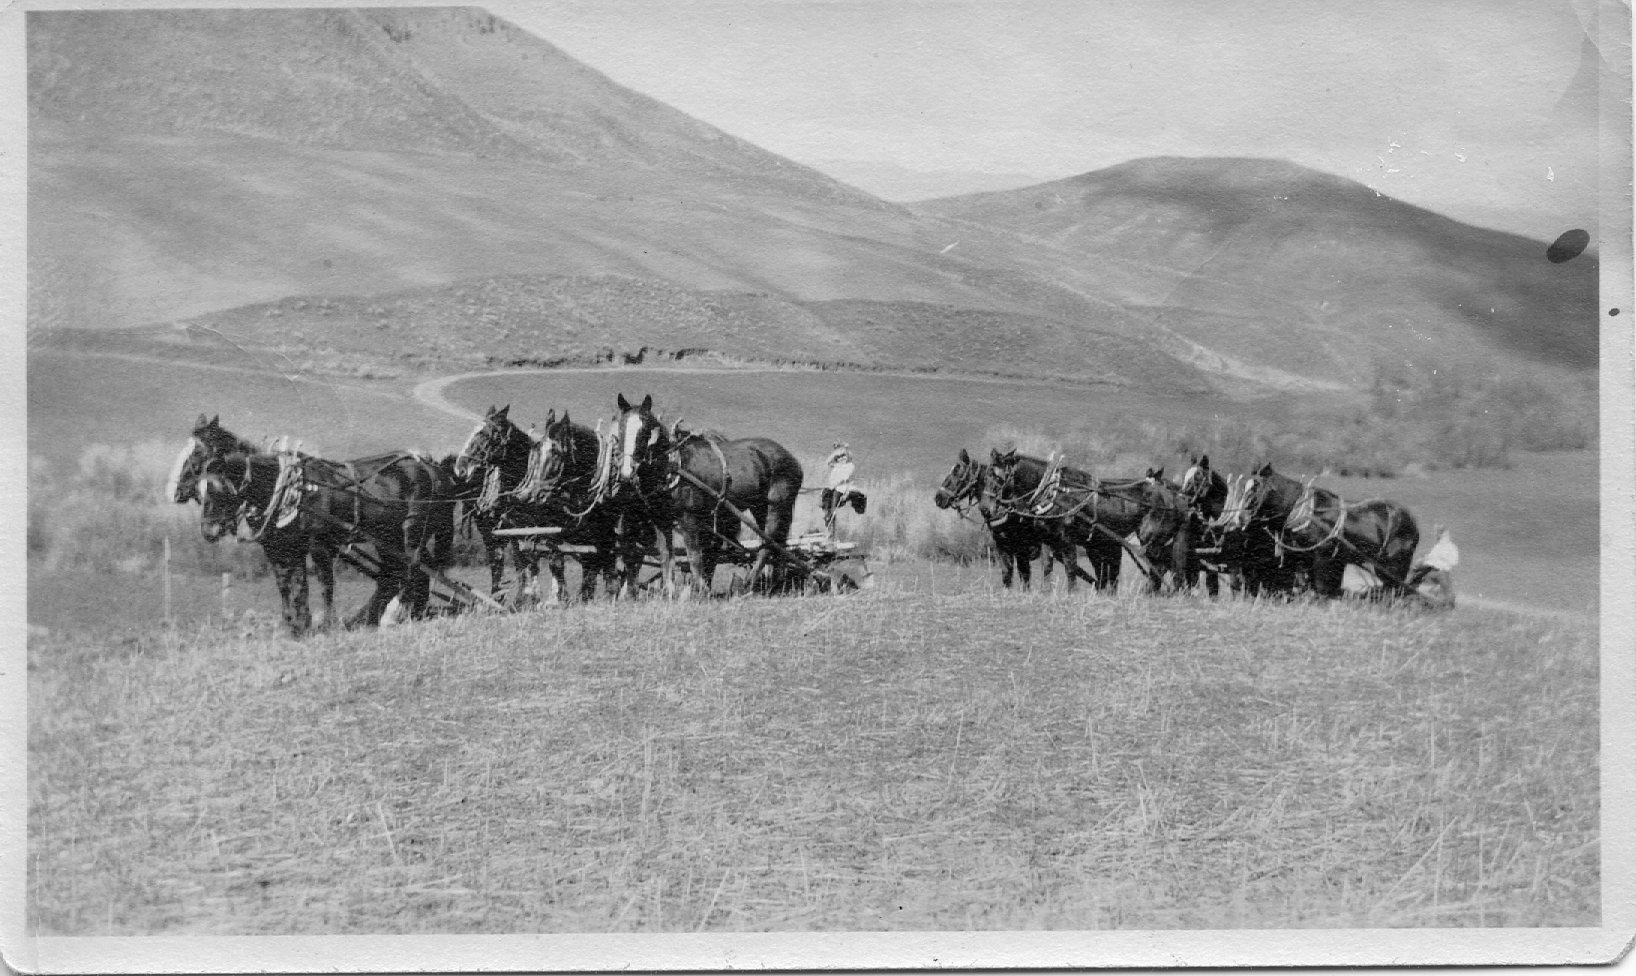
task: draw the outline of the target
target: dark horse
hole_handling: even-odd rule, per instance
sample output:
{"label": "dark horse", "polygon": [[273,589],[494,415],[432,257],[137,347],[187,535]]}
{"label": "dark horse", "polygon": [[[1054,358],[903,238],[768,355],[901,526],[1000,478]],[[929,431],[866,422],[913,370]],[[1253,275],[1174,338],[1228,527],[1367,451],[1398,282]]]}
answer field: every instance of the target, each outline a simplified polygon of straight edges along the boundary
{"label": "dark horse", "polygon": [[1259,484],[1255,475],[1235,475],[1227,478],[1228,489],[1221,512],[1209,527],[1219,541],[1222,561],[1236,576],[1244,593],[1250,596],[1292,596],[1304,588],[1310,578],[1312,565],[1311,552],[1286,551],[1277,540],[1283,516],[1277,514],[1270,505],[1264,510],[1254,496]]}
{"label": "dark horse", "polygon": [[[1041,555],[1045,533],[1039,523],[1018,518],[996,517],[986,506],[981,492],[990,466],[970,457],[966,450],[962,449],[956,462],[934,495],[934,503],[941,509],[952,509],[963,518],[972,506],[976,508],[990,534],[1000,562],[1002,584],[1009,589],[1013,584],[1014,575],[1019,578],[1023,589],[1031,588],[1032,562]],[[1044,581],[1048,584],[1053,567],[1053,561],[1048,558],[1043,567]],[[1075,550],[1069,549],[1069,558],[1073,559]]]}
{"label": "dark horse", "polygon": [[[311,627],[305,561],[310,558],[320,583],[320,626],[327,626],[334,621],[334,563],[337,549],[324,538],[315,537],[298,526],[265,525],[259,539],[272,566],[281,597],[284,623],[294,636],[300,636]],[[204,476],[208,465],[229,456],[248,456],[258,453],[258,446],[222,428],[218,416],[207,418],[201,413],[192,431],[190,440],[177,459],[167,483],[167,496],[178,505],[195,500],[207,505],[225,506],[225,499],[208,500]],[[202,519],[201,529],[212,542],[237,524],[218,524],[208,531]]]}
{"label": "dark horse", "polygon": [[[1193,590],[1202,572],[1208,594],[1212,597],[1219,595],[1219,578],[1222,568],[1218,535],[1210,526],[1220,515],[1228,493],[1227,480],[1211,469],[1209,458],[1194,456],[1179,482],[1172,484],[1163,478],[1163,468],[1148,471],[1145,479],[1149,484],[1150,507],[1138,531],[1139,542],[1150,560],[1169,569],[1179,590]],[[1205,559],[1200,549],[1214,549],[1213,559]]]}
{"label": "dark horse", "polygon": [[[517,573],[516,596],[530,591],[537,576],[538,557],[515,540],[495,534],[498,528],[553,527],[565,529],[558,541],[592,545],[596,550],[581,559],[581,600],[593,599],[599,578],[608,574],[613,557],[611,519],[606,533],[595,532],[604,522],[575,519],[559,500],[548,499],[539,491],[525,492],[524,485],[543,445],[509,419],[509,407],[490,408],[457,455],[453,470],[464,486],[467,516],[483,543],[490,571],[491,595],[500,600],[506,555],[509,551]],[[553,552],[547,562],[559,596],[566,600],[563,555]],[[596,433],[584,431],[594,443]],[[547,425],[555,424],[554,410]]]}
{"label": "dark horse", "polygon": [[1247,479],[1240,518],[1253,528],[1259,524],[1283,556],[1308,563],[1313,589],[1323,597],[1341,596],[1345,568],[1349,563],[1372,572],[1384,582],[1388,594],[1403,595],[1408,591],[1414,553],[1419,541],[1418,527],[1408,509],[1395,502],[1380,499],[1349,504],[1334,493],[1279,474],[1268,463]]}
{"label": "dark horse", "polygon": [[342,548],[360,539],[374,543],[377,587],[369,602],[348,624],[377,625],[390,601],[397,597],[415,618],[424,615],[429,597],[429,578],[419,568],[441,569],[452,552],[453,520],[449,481],[442,467],[432,459],[405,452],[378,455],[340,463],[293,453],[274,454],[233,452],[204,461],[198,483],[203,538],[213,542],[244,524],[262,545],[275,572],[287,627],[297,637],[308,629],[306,557],[313,555],[324,591],[325,617],[332,607],[332,561]]}
{"label": "dark horse", "polygon": [[[572,422],[566,411],[559,419],[552,410],[547,416],[541,437],[533,446],[524,482],[515,489],[517,500],[531,511],[537,525],[561,528],[558,543],[583,547],[578,558],[581,569],[580,600],[587,601],[595,598],[599,579],[613,580],[617,551],[617,510],[605,498],[611,472],[611,452],[595,430]],[[550,563],[559,595],[565,591],[560,555]]]}
{"label": "dark horse", "polygon": [[[713,433],[688,432],[675,423],[668,430],[653,412],[651,395],[634,407],[620,394],[614,432],[616,498],[623,496],[621,539],[652,533],[659,545],[662,574],[669,585],[671,567],[670,534],[672,526],[680,530],[694,587],[708,594],[724,541],[736,542],[744,523],[727,506],[753,518],[763,538],[752,561],[750,584],[759,587],[772,547],[785,545],[793,522],[793,511],[804,477],[800,462],[781,445],[767,438],[726,439]],[[627,557],[627,582],[633,582],[640,565],[631,546]],[[773,564],[769,589],[776,589],[785,571],[782,559]]]}
{"label": "dark horse", "polygon": [[[986,492],[993,496],[996,510],[1060,524],[1070,540],[1085,549],[1099,590],[1117,589],[1126,538],[1137,532],[1151,504],[1143,479],[1124,481],[1099,480],[1076,468],[1010,451],[993,453]],[[1158,573],[1148,571],[1151,589],[1159,587]]]}

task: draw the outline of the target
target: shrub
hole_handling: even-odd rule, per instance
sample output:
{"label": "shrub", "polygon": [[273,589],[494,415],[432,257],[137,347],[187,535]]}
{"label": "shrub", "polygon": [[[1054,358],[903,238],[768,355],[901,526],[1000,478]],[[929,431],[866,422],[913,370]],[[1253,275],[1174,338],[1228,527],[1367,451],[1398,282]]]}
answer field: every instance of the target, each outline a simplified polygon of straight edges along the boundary
{"label": "shrub", "polygon": [[42,457],[29,460],[28,555],[48,571],[76,569],[110,572],[147,572],[160,566],[167,537],[171,542],[171,567],[174,571],[259,576],[266,572],[265,559],[258,546],[238,546],[228,542],[210,545],[198,533],[196,507],[174,505],[163,497],[165,482],[178,447],[156,440],[128,446],[90,445],[82,451],[72,472],[59,471]]}

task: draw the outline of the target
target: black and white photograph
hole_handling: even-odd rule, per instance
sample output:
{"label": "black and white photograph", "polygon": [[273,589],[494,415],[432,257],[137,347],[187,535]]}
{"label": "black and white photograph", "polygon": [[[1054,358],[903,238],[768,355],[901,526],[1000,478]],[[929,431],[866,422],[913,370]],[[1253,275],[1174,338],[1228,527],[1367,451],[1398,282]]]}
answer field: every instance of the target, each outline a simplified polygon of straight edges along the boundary
{"label": "black and white photograph", "polygon": [[1632,619],[1631,26],[1629,6],[1598,0],[504,0],[476,5],[13,3],[0,13],[5,358],[8,640],[0,672],[0,955],[27,973],[1596,963],[1616,959],[1636,936]]}

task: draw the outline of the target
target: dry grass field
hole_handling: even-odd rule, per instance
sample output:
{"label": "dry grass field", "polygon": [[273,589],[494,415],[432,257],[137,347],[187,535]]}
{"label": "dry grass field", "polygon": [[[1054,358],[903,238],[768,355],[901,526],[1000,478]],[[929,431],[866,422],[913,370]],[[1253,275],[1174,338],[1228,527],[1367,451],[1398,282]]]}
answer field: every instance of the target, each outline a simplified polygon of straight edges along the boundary
{"label": "dry grass field", "polygon": [[877,589],[851,597],[599,605],[518,616],[451,618],[394,630],[277,640],[266,617],[151,629],[119,644],[59,633],[30,642],[29,929],[40,934],[255,934],[1224,927],[1594,925],[1599,921],[1597,629],[1470,610],[1431,616],[1353,605],[1286,605],[998,592],[987,570],[905,562]]}

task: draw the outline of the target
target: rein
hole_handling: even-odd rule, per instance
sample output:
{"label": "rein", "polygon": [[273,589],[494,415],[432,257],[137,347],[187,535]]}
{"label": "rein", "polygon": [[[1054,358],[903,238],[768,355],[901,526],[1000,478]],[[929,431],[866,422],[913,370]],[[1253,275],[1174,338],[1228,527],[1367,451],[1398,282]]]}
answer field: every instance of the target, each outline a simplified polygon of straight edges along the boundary
{"label": "rein", "polygon": [[[1290,552],[1303,553],[1314,552],[1338,540],[1347,545],[1342,535],[1348,513],[1345,501],[1338,496],[1333,496],[1340,511],[1321,540],[1310,546],[1298,546],[1289,542],[1285,537],[1288,532],[1301,532],[1320,522],[1316,510],[1316,490],[1309,481],[1300,498],[1287,516],[1283,528],[1274,536],[1279,545]],[[1357,552],[1356,546],[1348,546]]]}
{"label": "rein", "polygon": [[725,455],[721,449],[717,438],[694,432],[681,432],[678,427],[674,433],[681,435],[666,449],[667,471],[666,489],[671,492],[679,485],[684,466],[681,457],[681,452],[684,447],[695,440],[704,442],[709,445],[716,457],[721,471],[720,489],[716,494],[716,509],[720,509],[726,501],[731,487],[731,480]]}

